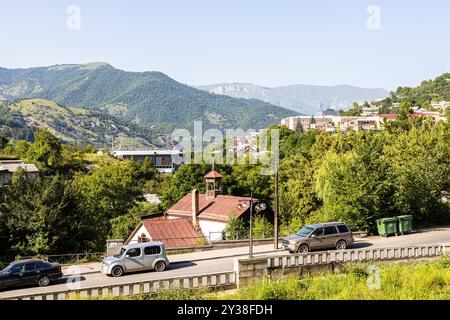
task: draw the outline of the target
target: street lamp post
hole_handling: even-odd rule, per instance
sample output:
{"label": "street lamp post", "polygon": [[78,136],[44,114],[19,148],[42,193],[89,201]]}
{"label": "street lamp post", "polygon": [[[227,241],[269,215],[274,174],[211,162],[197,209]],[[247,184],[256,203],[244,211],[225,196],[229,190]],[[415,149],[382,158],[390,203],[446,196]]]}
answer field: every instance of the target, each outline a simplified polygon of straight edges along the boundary
{"label": "street lamp post", "polygon": [[[251,191],[250,214],[250,218],[249,229],[250,227],[249,233],[250,231],[249,240],[249,258],[253,258],[253,198],[252,193]],[[262,211],[266,210],[266,204],[262,202],[258,202],[255,207],[255,211],[258,213]]]}
{"label": "street lamp post", "polygon": [[275,187],[274,212],[274,247],[277,251],[278,247],[278,205],[279,207],[278,200],[278,168],[276,168],[275,177]]}
{"label": "street lamp post", "polygon": [[250,226],[249,245],[249,258],[253,258],[253,200],[252,193],[251,191],[250,209]]}

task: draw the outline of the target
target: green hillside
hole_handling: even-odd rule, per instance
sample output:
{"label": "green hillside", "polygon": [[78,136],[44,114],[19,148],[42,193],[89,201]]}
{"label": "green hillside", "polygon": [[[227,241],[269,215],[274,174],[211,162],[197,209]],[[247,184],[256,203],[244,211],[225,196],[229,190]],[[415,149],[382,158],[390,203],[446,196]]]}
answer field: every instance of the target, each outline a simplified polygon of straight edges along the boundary
{"label": "green hillside", "polygon": [[[421,84],[416,87],[398,87],[396,91],[390,92],[390,96],[382,100],[374,101],[371,104],[378,106],[380,113],[394,113],[398,114],[402,110],[409,110],[413,107],[419,107],[431,110],[433,110],[432,103],[437,103],[443,101],[450,101],[450,73],[445,73],[433,79],[422,81]],[[341,115],[360,115],[364,106],[355,104],[349,111],[345,112],[341,111]]]}
{"label": "green hillside", "polygon": [[141,128],[134,125],[130,126],[123,123],[112,116],[103,114],[83,108],[77,107],[67,108],[53,101],[41,99],[26,99],[10,103],[3,102],[0,106],[0,135],[18,140],[21,139],[31,141],[33,136],[34,131],[38,128],[46,128],[65,143],[84,145],[92,145],[98,147],[110,146],[114,136],[114,141],[117,145],[138,146],[142,147],[149,146],[156,144],[164,144],[162,138],[158,139],[158,135],[150,130]]}
{"label": "green hillside", "polygon": [[406,87],[399,87],[392,95],[394,99],[399,102],[402,100],[407,100],[425,107],[429,106],[431,102],[450,101],[450,73],[445,73],[436,78],[427,81],[423,81],[420,85],[414,88]]}
{"label": "green hillside", "polygon": [[96,63],[84,65],[65,65],[25,69],[0,69],[0,99],[11,100],[25,98],[41,98],[55,101],[66,106],[79,106],[113,115],[127,121],[167,133],[176,128],[191,128],[194,120],[204,120],[204,128],[212,127],[227,128],[252,128],[257,129],[264,128],[271,124],[278,123],[281,118],[297,114],[295,112],[257,100],[240,99],[217,95],[193,88],[178,82],[159,72],[128,72],[116,69],[106,63]]}

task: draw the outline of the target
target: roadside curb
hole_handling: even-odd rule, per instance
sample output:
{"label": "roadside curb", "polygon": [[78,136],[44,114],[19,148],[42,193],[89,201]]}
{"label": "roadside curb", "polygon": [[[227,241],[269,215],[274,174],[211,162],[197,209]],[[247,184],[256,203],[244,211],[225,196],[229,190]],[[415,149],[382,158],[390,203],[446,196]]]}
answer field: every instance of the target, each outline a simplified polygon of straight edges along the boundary
{"label": "roadside curb", "polygon": [[[178,264],[192,262],[198,261],[215,260],[231,257],[247,256],[248,254],[249,253],[245,253],[241,254],[237,254],[225,256],[221,256],[208,258],[200,258],[192,260],[186,260],[171,262],[171,264]],[[279,249],[275,250],[271,250],[267,251],[255,252],[252,254],[257,255],[271,253],[282,251],[286,251],[283,249]],[[169,260],[170,262],[170,257]]]}

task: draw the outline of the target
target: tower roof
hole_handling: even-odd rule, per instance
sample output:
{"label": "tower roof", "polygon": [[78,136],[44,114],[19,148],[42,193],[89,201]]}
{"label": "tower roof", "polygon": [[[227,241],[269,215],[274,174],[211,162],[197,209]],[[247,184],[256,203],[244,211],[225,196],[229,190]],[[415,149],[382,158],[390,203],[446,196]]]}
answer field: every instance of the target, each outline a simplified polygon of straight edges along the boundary
{"label": "tower roof", "polygon": [[205,177],[205,179],[220,179],[224,177],[217,172],[213,170],[214,171],[209,172]]}

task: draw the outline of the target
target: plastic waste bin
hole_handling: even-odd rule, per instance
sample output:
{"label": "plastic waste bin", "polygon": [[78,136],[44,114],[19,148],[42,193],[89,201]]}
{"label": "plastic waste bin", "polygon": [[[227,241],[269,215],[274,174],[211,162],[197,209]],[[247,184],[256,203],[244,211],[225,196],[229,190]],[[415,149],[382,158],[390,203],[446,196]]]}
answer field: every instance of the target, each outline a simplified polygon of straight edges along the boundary
{"label": "plastic waste bin", "polygon": [[385,218],[377,220],[377,226],[379,235],[382,236],[387,237],[388,235],[397,234],[398,230],[397,225],[397,218]]}
{"label": "plastic waste bin", "polygon": [[397,217],[398,221],[398,230],[402,235],[408,233],[410,233],[412,230],[412,223],[413,217],[410,215],[402,215],[404,216],[399,216]]}

